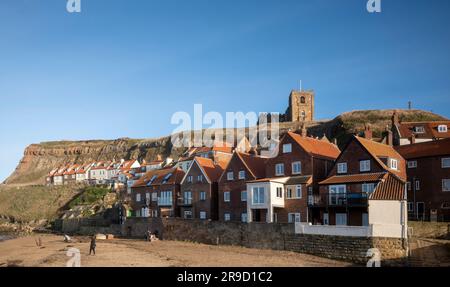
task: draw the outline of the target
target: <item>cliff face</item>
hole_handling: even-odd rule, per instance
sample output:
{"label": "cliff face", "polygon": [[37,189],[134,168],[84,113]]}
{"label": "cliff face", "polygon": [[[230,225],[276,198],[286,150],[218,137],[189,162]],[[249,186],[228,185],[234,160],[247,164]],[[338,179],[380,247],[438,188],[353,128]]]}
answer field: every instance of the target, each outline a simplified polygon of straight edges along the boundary
{"label": "cliff face", "polygon": [[5,182],[7,184],[41,184],[45,183],[45,176],[51,169],[64,164],[73,163],[84,163],[103,160],[137,159],[150,161],[156,159],[158,154],[164,157],[177,157],[181,154],[182,150],[173,149],[170,140],[170,136],[158,139],[143,140],[127,139],[128,138],[108,141],[75,141],[47,142],[39,144],[32,144],[25,149],[24,155],[16,169],[12,174]]}
{"label": "cliff face", "polygon": [[[156,159],[158,155],[177,159],[185,149],[173,149],[170,136],[157,139],[147,139],[141,140],[124,138],[115,140],[68,141],[48,142],[30,145],[26,149],[23,157],[16,169],[4,183],[11,184],[45,184],[45,176],[52,169],[61,165],[71,163],[85,163],[93,161],[105,160],[136,159],[150,161]],[[330,121],[310,122],[307,126],[309,135],[321,137],[325,135],[330,139],[336,138],[341,148],[351,135],[362,131],[366,123],[370,123],[375,137],[381,137],[386,125],[390,124],[390,120],[393,110],[367,110],[365,111],[355,111],[342,114]],[[442,120],[446,118],[432,113],[418,110],[397,110],[401,121],[419,121]],[[289,130],[295,131],[301,129],[301,123],[297,122],[280,123],[280,134]]]}

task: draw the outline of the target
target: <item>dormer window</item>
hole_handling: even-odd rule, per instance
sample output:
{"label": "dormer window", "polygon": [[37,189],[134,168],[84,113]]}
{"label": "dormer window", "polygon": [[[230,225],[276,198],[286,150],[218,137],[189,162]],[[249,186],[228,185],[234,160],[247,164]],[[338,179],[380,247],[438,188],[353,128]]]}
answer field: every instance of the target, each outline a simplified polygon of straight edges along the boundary
{"label": "dormer window", "polygon": [[438,128],[438,132],[441,133],[445,133],[449,130],[448,129],[446,125],[439,125]]}
{"label": "dormer window", "polygon": [[415,126],[414,128],[414,132],[420,134],[426,133],[425,132],[425,128],[422,126]]}
{"label": "dormer window", "polygon": [[389,159],[389,167],[394,170],[398,170],[398,160],[396,159]]}

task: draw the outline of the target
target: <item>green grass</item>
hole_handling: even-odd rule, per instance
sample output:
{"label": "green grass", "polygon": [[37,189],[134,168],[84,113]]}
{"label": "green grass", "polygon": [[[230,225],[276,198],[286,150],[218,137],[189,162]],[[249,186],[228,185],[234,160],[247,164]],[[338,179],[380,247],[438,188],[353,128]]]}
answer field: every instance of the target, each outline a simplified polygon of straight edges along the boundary
{"label": "green grass", "polygon": [[104,197],[110,191],[108,188],[100,187],[86,187],[84,191],[77,197],[72,201],[70,202],[69,207],[72,208],[78,205],[88,205],[96,202]]}

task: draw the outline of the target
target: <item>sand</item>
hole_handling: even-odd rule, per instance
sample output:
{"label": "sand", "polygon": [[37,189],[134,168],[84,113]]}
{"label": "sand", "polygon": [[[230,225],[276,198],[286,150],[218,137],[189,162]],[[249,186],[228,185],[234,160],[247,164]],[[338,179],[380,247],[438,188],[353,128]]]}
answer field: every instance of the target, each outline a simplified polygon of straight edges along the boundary
{"label": "sand", "polygon": [[[189,242],[169,241],[158,241],[149,243],[143,240],[123,239],[97,240],[97,255],[89,255],[90,238],[86,237],[73,237],[74,243],[65,243],[62,236],[44,234],[17,238],[0,242],[0,267],[13,266],[48,267],[65,267],[67,262],[71,258],[66,255],[68,248],[76,248],[80,250],[80,263],[82,267],[130,267],[134,266],[145,267],[265,267],[313,267],[317,266],[336,267],[351,266],[350,263],[342,262],[304,254],[282,251],[253,249],[231,246],[214,246]],[[42,245],[38,246],[36,242],[40,236]]]}

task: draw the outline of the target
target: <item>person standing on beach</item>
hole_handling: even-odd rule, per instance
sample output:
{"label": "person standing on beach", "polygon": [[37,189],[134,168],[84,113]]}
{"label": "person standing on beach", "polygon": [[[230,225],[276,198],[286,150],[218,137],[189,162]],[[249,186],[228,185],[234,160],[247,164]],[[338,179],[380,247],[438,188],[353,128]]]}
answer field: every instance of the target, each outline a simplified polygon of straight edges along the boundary
{"label": "person standing on beach", "polygon": [[94,234],[91,239],[90,246],[90,248],[89,255],[91,255],[92,251],[95,256],[96,240],[96,235]]}

